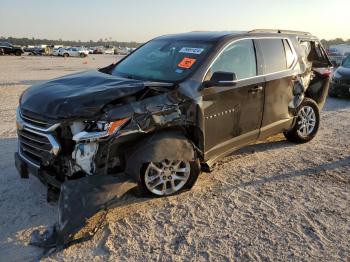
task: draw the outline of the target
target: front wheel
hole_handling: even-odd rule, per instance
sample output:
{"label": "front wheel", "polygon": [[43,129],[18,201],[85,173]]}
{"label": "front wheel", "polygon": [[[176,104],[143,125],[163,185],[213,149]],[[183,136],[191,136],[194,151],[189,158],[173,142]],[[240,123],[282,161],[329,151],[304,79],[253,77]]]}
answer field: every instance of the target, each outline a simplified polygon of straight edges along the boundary
{"label": "front wheel", "polygon": [[284,133],[284,135],[289,141],[297,143],[305,143],[311,141],[316,135],[318,131],[320,123],[320,115],[318,105],[313,100],[306,98],[297,109],[296,121],[292,129]]}
{"label": "front wheel", "polygon": [[196,181],[198,177],[200,170],[198,161],[190,161],[190,162],[179,160],[168,160],[166,159],[160,162],[151,162],[145,165],[141,173],[141,180],[143,189],[148,193],[155,196],[167,196],[176,194],[185,189],[191,188]]}
{"label": "front wheel", "polygon": [[69,54],[68,53],[64,53],[63,56],[64,58],[68,58],[69,56]]}

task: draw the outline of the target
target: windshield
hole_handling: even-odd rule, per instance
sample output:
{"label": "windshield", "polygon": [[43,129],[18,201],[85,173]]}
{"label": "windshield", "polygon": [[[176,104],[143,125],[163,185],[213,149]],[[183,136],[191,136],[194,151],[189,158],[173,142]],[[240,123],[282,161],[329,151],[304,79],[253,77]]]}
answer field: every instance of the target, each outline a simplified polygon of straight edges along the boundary
{"label": "windshield", "polygon": [[343,67],[350,68],[350,56],[349,56],[346,58],[345,59],[342,65]]}
{"label": "windshield", "polygon": [[171,40],[154,40],[141,47],[118,64],[115,67],[112,72],[113,75],[135,79],[165,82],[175,82],[183,80],[193,72],[202,62],[208,53],[212,46],[212,44],[204,42],[183,41]]}

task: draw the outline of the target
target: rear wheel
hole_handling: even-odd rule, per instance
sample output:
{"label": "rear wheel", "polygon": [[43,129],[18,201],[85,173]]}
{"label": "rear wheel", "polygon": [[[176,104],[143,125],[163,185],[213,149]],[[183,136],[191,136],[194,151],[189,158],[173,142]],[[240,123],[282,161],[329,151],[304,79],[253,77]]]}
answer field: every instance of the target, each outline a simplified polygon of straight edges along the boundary
{"label": "rear wheel", "polygon": [[85,54],[84,53],[80,53],[80,57],[83,58],[85,57]]}
{"label": "rear wheel", "polygon": [[21,56],[22,52],[18,50],[18,51],[15,52],[16,57],[17,56]]}
{"label": "rear wheel", "polygon": [[298,108],[297,111],[297,118],[293,128],[290,130],[284,133],[285,136],[289,141],[297,143],[304,143],[312,140],[316,135],[318,131],[320,122],[320,118],[318,105],[313,100],[306,98]]}
{"label": "rear wheel", "polygon": [[197,179],[200,171],[198,161],[194,161],[170,160],[166,159],[160,162],[151,162],[145,165],[141,173],[141,180],[143,189],[148,193],[152,195],[159,196],[167,196],[172,195],[178,193],[183,190],[191,188]]}
{"label": "rear wheel", "polygon": [[69,56],[69,54],[68,53],[64,53],[63,56],[64,58],[68,58]]}

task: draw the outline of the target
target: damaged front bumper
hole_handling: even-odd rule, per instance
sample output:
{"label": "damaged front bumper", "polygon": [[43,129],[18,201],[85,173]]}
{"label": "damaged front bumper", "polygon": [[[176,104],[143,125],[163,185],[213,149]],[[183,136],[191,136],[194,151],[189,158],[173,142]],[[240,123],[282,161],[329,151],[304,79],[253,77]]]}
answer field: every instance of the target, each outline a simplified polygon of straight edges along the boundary
{"label": "damaged front bumper", "polygon": [[[37,230],[32,233],[30,243],[32,245],[44,248],[46,252],[51,251],[57,251],[67,247],[72,244],[81,242],[90,239],[102,223],[99,218],[97,221],[89,221],[98,211],[106,211],[114,206],[131,190],[138,186],[127,175],[120,173],[113,175],[90,176],[77,180],[66,181],[62,184],[60,197],[58,204],[58,222],[42,233]],[[85,225],[89,225],[89,230],[81,234],[77,234]]]}
{"label": "damaged front bumper", "polygon": [[51,174],[39,168],[41,167],[34,164],[30,161],[31,160],[26,159],[17,152],[14,155],[15,162],[15,166],[19,174],[20,174],[21,178],[25,179],[29,178],[29,173],[37,177],[40,181],[46,185],[48,185],[52,186],[56,188],[60,188],[62,183],[62,182],[58,180]]}

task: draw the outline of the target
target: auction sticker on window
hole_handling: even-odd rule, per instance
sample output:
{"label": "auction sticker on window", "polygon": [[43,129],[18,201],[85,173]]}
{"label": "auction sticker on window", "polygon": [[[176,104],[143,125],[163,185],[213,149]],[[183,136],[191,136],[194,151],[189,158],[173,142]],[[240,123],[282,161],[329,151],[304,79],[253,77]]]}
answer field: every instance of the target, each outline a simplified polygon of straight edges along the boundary
{"label": "auction sticker on window", "polygon": [[190,68],[195,64],[196,60],[197,59],[193,59],[191,58],[185,57],[178,65],[178,67],[188,69]]}
{"label": "auction sticker on window", "polygon": [[184,47],[178,52],[181,53],[194,54],[198,55],[202,53],[205,50],[202,48],[196,48]]}

